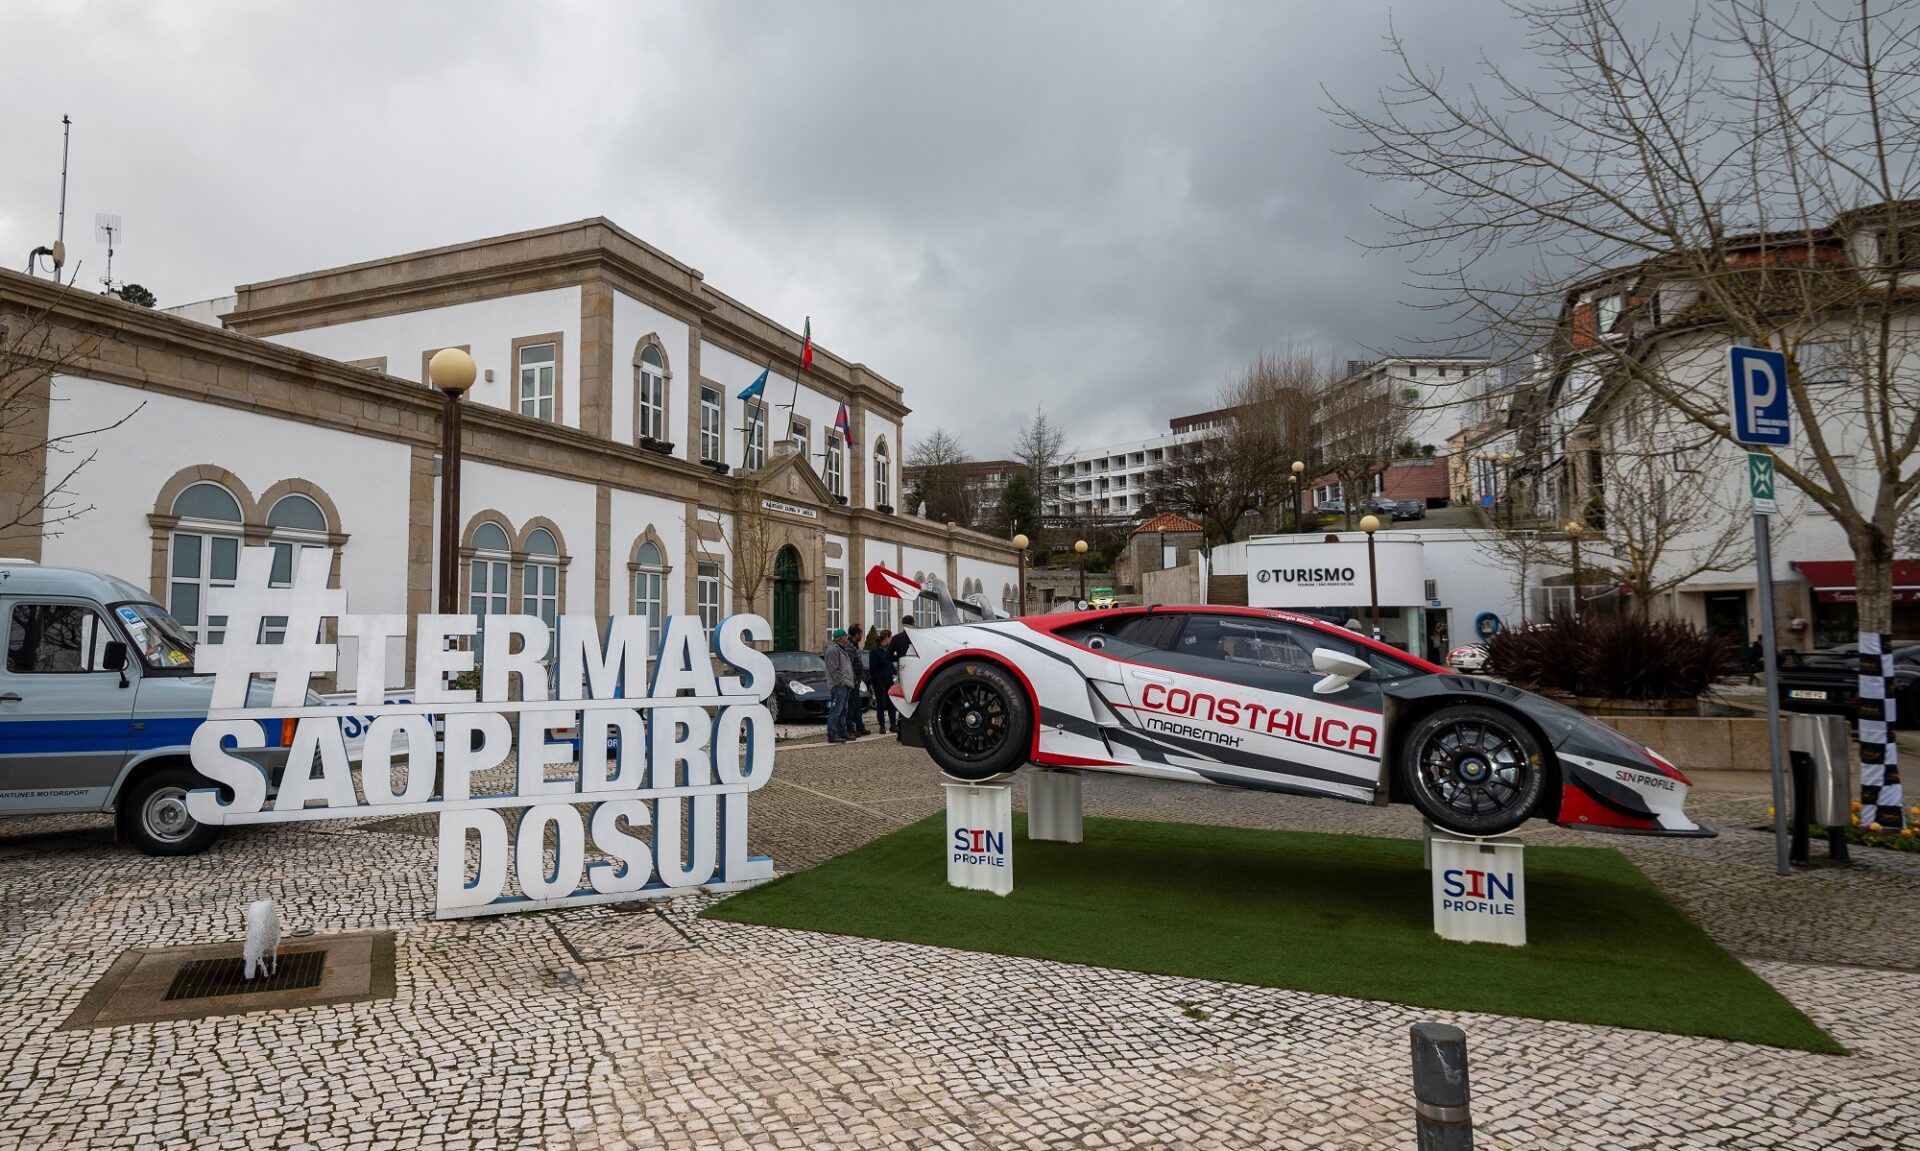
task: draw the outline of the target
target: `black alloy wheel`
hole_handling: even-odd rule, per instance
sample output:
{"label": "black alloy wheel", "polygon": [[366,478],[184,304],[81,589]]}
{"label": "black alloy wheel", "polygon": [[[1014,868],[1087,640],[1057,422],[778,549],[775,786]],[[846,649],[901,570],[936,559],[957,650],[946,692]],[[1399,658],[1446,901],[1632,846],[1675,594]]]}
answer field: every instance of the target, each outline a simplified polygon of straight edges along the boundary
{"label": "black alloy wheel", "polygon": [[1534,815],[1546,790],[1546,765],[1541,746],[1529,728],[1508,712],[1477,705],[1456,705],[1440,709],[1417,723],[1401,746],[1403,780],[1410,800],[1430,822],[1447,830],[1474,836],[1496,835],[1512,830]]}
{"label": "black alloy wheel", "polygon": [[925,692],[916,713],[928,753],[945,773],[961,780],[976,781],[1013,771],[1025,762],[1033,728],[1033,708],[1023,688],[999,666],[977,661],[967,661],[943,670]]}

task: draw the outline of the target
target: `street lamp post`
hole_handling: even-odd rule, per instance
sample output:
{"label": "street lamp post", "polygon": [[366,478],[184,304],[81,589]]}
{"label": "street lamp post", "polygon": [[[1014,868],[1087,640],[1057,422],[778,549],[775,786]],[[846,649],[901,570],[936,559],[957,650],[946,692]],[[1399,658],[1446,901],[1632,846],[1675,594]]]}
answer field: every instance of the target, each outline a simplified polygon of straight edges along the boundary
{"label": "street lamp post", "polygon": [[1010,542],[1018,551],[1018,615],[1024,616],[1027,612],[1027,604],[1025,586],[1025,570],[1030,539],[1023,533],[1016,533]]}
{"label": "street lamp post", "polygon": [[434,354],[428,364],[429,381],[444,394],[440,511],[438,592],[438,611],[442,614],[457,614],[458,543],[460,496],[461,400],[476,378],[476,366],[470,355],[459,348],[444,348]]}
{"label": "street lamp post", "polygon": [[1509,452],[1502,452],[1499,457],[1503,472],[1501,500],[1505,510],[1506,527],[1510,531],[1513,525],[1512,490],[1512,466],[1513,455]]}
{"label": "street lamp post", "polygon": [[1370,586],[1371,618],[1372,637],[1377,641],[1381,638],[1380,618],[1374,536],[1380,526],[1380,522],[1376,515],[1369,514],[1360,519],[1359,526],[1366,535]]}
{"label": "street lamp post", "polygon": [[1581,613],[1581,572],[1580,541],[1585,528],[1578,520],[1565,523],[1564,528],[1571,542],[1572,558],[1572,601],[1573,613],[1577,618]]}
{"label": "street lamp post", "polygon": [[1293,529],[1296,533],[1302,530],[1302,488],[1305,465],[1302,461],[1295,460],[1291,466],[1293,493],[1294,516]]}
{"label": "street lamp post", "polygon": [[1073,546],[1079,561],[1079,601],[1084,603],[1086,596],[1085,562],[1088,545],[1085,539],[1075,541]]}

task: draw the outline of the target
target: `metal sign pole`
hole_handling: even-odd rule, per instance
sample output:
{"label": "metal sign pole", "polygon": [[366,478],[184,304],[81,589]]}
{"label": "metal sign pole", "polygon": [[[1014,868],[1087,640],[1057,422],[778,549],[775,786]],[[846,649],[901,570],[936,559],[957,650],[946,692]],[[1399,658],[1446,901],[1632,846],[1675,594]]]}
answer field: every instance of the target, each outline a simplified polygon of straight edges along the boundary
{"label": "metal sign pole", "polygon": [[1777,661],[1773,591],[1771,569],[1769,515],[1757,512],[1754,516],[1757,580],[1766,700],[1766,712],[1776,845],[1777,873],[1783,876],[1791,874],[1790,853],[1777,681]]}

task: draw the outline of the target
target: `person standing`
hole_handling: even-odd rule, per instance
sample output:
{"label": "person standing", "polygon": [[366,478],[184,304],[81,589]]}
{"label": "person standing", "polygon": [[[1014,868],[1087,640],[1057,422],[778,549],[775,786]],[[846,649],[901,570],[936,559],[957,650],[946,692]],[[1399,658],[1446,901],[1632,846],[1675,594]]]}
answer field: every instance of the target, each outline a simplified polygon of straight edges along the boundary
{"label": "person standing", "polygon": [[856,684],[850,695],[849,727],[852,736],[861,737],[870,734],[863,719],[866,705],[863,701],[866,695],[871,694],[871,688],[868,682],[869,675],[862,643],[863,627],[856,621],[847,627],[849,652]]}
{"label": "person standing", "polygon": [[827,726],[827,740],[830,745],[845,742],[850,738],[848,724],[848,700],[855,683],[846,630],[835,628],[825,654],[825,659],[830,698]]}
{"label": "person standing", "polygon": [[872,648],[868,653],[869,681],[873,694],[877,725],[880,733],[885,735],[891,727],[897,729],[899,723],[897,713],[892,704],[889,692],[897,677],[896,669],[891,653],[891,630],[881,629]]}
{"label": "person standing", "polygon": [[[893,675],[897,679],[899,661],[905,656],[911,645],[908,630],[914,626],[914,615],[907,614],[903,616],[901,631],[893,635],[887,644]],[[893,726],[897,738],[904,740],[903,730],[896,716]]]}

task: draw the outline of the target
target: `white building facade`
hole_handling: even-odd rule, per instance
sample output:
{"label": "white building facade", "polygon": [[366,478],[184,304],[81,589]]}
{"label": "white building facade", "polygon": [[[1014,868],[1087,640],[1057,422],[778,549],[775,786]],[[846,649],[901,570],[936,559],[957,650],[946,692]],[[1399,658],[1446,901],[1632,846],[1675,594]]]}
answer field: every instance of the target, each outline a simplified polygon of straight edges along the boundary
{"label": "white building facade", "polygon": [[[204,641],[218,641],[222,621],[205,613],[206,592],[232,579],[238,547],[327,548],[355,613],[435,611],[441,395],[426,384],[426,362],[439,348],[463,347],[479,368],[463,416],[458,604],[472,613],[704,615],[755,609],[773,622],[776,646],[819,650],[831,628],[856,621],[898,627],[898,601],[868,594],[863,575],[873,564],[928,574],[1011,599],[1018,561],[1006,542],[897,513],[907,411],[901,388],[869,369],[815,346],[812,368],[799,372],[802,337],[707,286],[701,275],[600,218],[240,287],[233,298],[166,314],[72,292],[10,272],[0,276],[0,321],[20,337],[39,312],[60,341],[84,350],[51,379],[37,425],[9,434],[71,443],[93,460],[66,479],[70,458],[53,452],[38,476],[9,477],[0,498],[14,508],[45,502],[80,514],[41,527],[34,518],[0,538],[0,554],[110,572],[147,588]],[[764,371],[768,378],[758,402],[739,397]],[[388,666],[411,670],[410,654],[396,644]],[[847,435],[833,426],[844,404]]]}

